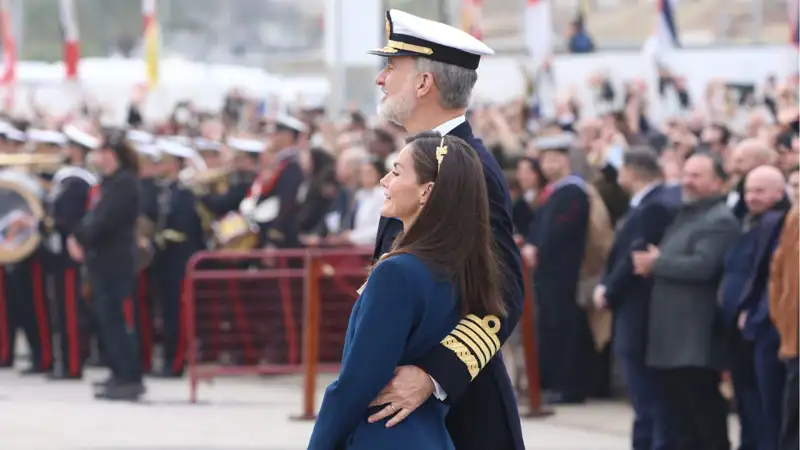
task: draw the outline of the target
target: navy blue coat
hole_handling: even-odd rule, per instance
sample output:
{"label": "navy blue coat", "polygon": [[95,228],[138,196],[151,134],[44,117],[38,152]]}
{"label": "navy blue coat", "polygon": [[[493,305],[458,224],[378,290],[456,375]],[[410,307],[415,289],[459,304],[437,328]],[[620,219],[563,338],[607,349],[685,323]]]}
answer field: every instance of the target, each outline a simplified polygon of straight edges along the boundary
{"label": "navy blue coat", "polygon": [[[458,450],[523,450],[524,446],[515,395],[502,358],[498,358],[499,347],[492,349],[494,356],[486,365],[479,363],[478,367],[471,368],[468,358],[460,356],[453,347],[443,343],[410,363],[424,370],[436,380],[447,394],[446,403],[453,405],[447,419],[448,430]],[[468,122],[464,122],[449,133],[466,141],[475,149],[482,163],[487,186],[492,231],[496,247],[504,262],[507,277],[505,299],[507,314],[502,318],[496,336],[502,346],[516,326],[522,312],[524,288],[522,274],[522,265],[518,248],[513,240],[512,203],[504,175],[497,162],[480,139],[475,137]],[[400,220],[381,217],[374,255],[374,261],[389,250],[395,238],[403,228]],[[482,350],[468,347],[473,363]],[[463,326],[473,327],[473,323],[465,317],[459,323]],[[491,341],[491,336],[483,336]],[[476,377],[472,374],[479,371]]]}
{"label": "navy blue coat", "polygon": [[644,359],[646,347],[650,297],[653,283],[652,278],[634,275],[631,253],[637,250],[645,250],[649,243],[658,246],[667,228],[671,223],[676,211],[676,200],[668,195],[666,186],[658,185],[645,195],[637,206],[629,210],[617,232],[609,254],[601,284],[606,287],[606,297],[609,307],[614,313],[613,337],[612,342],[616,354]]}
{"label": "navy blue coat", "polygon": [[433,398],[429,399],[404,421],[392,428],[385,428],[386,420],[370,425],[366,419],[379,408],[368,408],[371,402],[391,379],[397,366],[411,363],[438,345],[456,325],[460,317],[460,300],[455,296],[456,288],[414,255],[402,254],[380,261],[369,277],[351,312],[344,346],[341,371],[338,378],[327,389],[308,446],[309,450],[349,449],[354,450],[446,450],[454,448],[445,425],[445,417],[449,407]]}
{"label": "navy blue coat", "polygon": [[726,253],[724,274],[721,284],[721,309],[724,325],[729,329],[736,327],[739,314],[744,311],[748,312],[747,318],[743,334],[749,341],[768,333],[772,339],[777,337],[770,321],[767,294],[767,285],[771,256],[776,246],[786,212],[786,209],[766,211],[759,219],[756,226],[739,237]]}

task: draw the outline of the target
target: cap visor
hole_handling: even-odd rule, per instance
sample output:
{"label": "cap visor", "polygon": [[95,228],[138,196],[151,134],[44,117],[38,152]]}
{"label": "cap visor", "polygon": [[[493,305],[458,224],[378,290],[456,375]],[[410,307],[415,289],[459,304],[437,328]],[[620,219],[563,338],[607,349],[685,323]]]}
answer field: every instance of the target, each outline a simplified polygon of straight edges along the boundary
{"label": "cap visor", "polygon": [[398,50],[390,47],[382,47],[384,48],[375,49],[367,51],[368,55],[369,54],[386,57],[409,56],[424,56],[417,53],[402,50]]}

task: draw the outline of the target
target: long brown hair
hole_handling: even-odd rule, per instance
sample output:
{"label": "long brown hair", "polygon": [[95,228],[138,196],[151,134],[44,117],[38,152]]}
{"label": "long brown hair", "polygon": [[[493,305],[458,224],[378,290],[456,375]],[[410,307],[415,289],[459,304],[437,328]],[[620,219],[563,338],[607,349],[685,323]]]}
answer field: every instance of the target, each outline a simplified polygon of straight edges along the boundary
{"label": "long brown hair", "polygon": [[[502,263],[495,251],[492,239],[487,189],[481,163],[474,149],[465,141],[453,136],[442,136],[437,133],[427,132],[407,138],[419,184],[434,182],[428,199],[406,233],[401,233],[387,256],[405,253],[413,254],[432,266],[434,270],[457,283],[461,299],[461,309],[464,314],[505,314],[505,306],[502,295],[503,277]],[[447,146],[447,151],[439,167],[436,155],[439,145]]]}
{"label": "long brown hair", "polygon": [[138,175],[140,171],[140,160],[137,152],[128,140],[126,130],[122,129],[114,129],[107,132],[103,146],[113,151],[119,160],[120,168],[126,169]]}

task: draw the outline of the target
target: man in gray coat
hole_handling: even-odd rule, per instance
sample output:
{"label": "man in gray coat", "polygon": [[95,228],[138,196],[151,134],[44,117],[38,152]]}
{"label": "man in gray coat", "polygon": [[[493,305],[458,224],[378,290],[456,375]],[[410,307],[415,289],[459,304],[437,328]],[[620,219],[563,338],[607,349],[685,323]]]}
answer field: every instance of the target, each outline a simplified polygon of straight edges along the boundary
{"label": "man in gray coat", "polygon": [[690,157],[684,165],[681,184],[683,203],[672,225],[668,228],[659,248],[651,245],[644,251],[632,252],[633,267],[637,274],[653,276],[654,282],[650,312],[646,363],[659,371],[673,435],[677,449],[728,450],[727,405],[718,388],[725,357],[723,328],[717,319],[717,290],[722,271],[724,252],[739,234],[740,226],[725,202],[723,193],[726,177],[721,160],[712,154],[700,153]]}

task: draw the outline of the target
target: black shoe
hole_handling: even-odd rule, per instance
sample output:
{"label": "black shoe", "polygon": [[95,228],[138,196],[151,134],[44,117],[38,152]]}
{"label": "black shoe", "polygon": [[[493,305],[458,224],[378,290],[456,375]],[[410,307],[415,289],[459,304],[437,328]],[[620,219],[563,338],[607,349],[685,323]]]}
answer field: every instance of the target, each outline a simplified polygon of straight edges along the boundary
{"label": "black shoe", "polygon": [[145,392],[146,390],[144,386],[141,382],[127,382],[111,381],[102,389],[96,391],[94,395],[95,399],[100,399],[120,401],[138,401]]}
{"label": "black shoe", "polygon": [[110,376],[104,380],[92,382],[92,386],[96,388],[104,388],[110,384],[114,382],[113,378]]}

